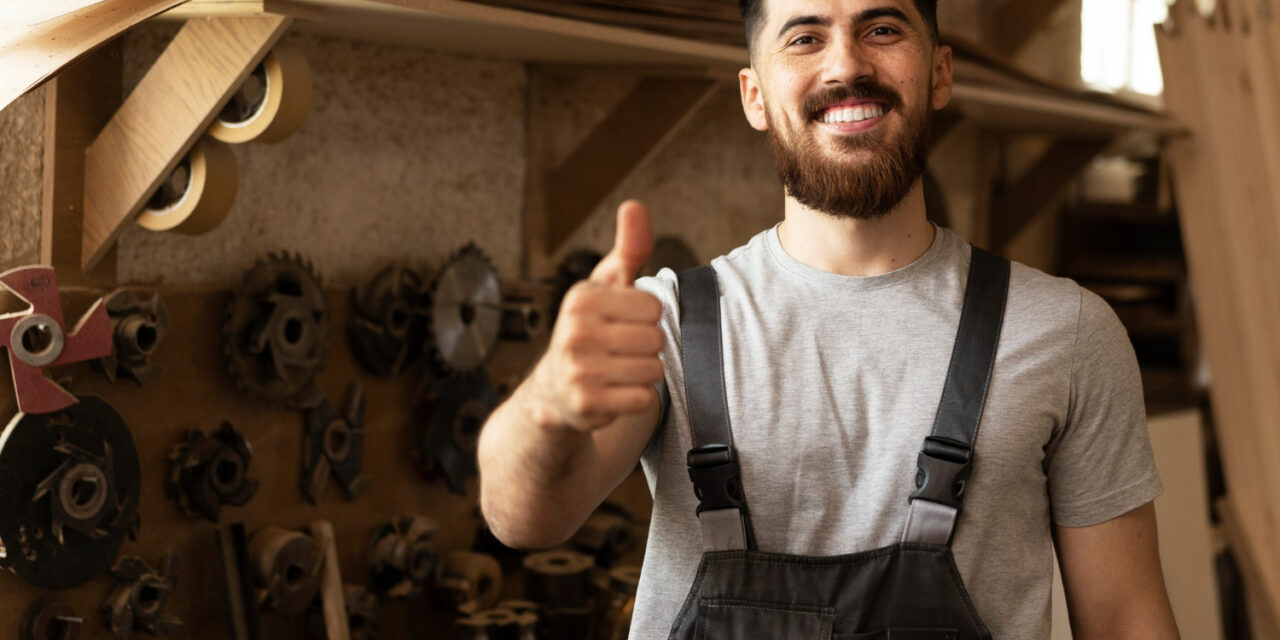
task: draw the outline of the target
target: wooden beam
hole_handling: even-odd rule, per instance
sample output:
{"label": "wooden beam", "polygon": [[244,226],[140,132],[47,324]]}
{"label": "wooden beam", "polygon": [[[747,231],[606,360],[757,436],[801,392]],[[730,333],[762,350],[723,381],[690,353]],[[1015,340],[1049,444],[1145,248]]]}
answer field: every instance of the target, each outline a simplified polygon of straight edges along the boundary
{"label": "wooden beam", "polygon": [[98,264],[125,225],[131,222],[149,197],[211,123],[221,107],[289,26],[293,18],[281,17],[215,18],[189,21],[175,37],[86,152],[85,183],[85,211],[83,232],[82,263],[87,271]]}
{"label": "wooden beam", "polygon": [[1110,144],[1110,139],[1060,139],[1053,144],[1016,183],[1006,189],[994,199],[991,212],[991,247],[998,253],[1047,205],[1095,156]]}
{"label": "wooden beam", "polygon": [[160,19],[177,19],[182,20],[200,17],[221,17],[226,18],[241,17],[288,16],[302,20],[317,21],[323,20],[325,16],[325,6],[316,4],[291,0],[189,0],[159,15]]}
{"label": "wooden beam", "polygon": [[545,193],[547,217],[546,251],[551,254],[564,243],[609,193],[667,143],[720,86],[718,82],[705,78],[686,77],[682,78],[642,78],[636,86],[570,154],[564,162],[545,176]]}
{"label": "wooden beam", "polygon": [[47,84],[45,92],[45,114],[41,243],[41,263],[56,268],[60,285],[87,285],[112,287],[115,277],[115,251],[107,254],[94,276],[87,279],[81,268],[81,252],[85,149],[112,116],[122,99],[122,44],[117,40],[67,68]]}
{"label": "wooden beam", "polygon": [[994,11],[992,17],[993,41],[997,50],[1008,56],[1012,56],[1019,52],[1041,28],[1065,0],[1005,0],[1004,5]]}

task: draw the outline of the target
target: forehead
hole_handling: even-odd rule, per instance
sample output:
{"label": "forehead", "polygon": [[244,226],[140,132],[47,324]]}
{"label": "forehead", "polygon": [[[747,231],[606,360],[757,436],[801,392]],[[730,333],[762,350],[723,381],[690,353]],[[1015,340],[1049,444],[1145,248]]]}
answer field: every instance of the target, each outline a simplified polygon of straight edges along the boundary
{"label": "forehead", "polygon": [[767,25],[779,25],[796,16],[816,16],[829,18],[836,22],[870,10],[882,8],[894,8],[901,11],[914,21],[920,19],[914,0],[763,0],[763,23]]}

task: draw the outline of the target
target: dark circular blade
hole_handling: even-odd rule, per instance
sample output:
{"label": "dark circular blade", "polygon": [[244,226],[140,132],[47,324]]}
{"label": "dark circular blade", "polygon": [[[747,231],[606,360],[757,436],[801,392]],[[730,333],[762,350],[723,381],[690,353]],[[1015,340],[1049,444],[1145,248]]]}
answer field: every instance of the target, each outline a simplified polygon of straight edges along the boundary
{"label": "dark circular blade", "polygon": [[432,313],[431,317],[433,345],[444,365],[450,370],[463,372],[476,370],[494,349],[501,328],[502,296],[496,271],[478,250],[463,250],[440,272],[433,286]]}
{"label": "dark circular blade", "polygon": [[[0,517],[0,544],[6,549],[0,565],[41,589],[59,590],[75,587],[109,570],[116,557],[118,549],[134,520],[139,497],[140,471],[138,456],[133,439],[122,417],[104,400],[96,396],[80,395],[78,403],[59,413],[41,415],[17,414],[0,435]],[[39,484],[62,465],[67,457],[53,449],[60,439],[100,457],[110,446],[116,491],[121,505],[120,517],[105,519],[100,527],[108,535],[95,540],[71,528],[63,527],[64,545],[59,543],[52,530],[51,493],[33,501]]]}

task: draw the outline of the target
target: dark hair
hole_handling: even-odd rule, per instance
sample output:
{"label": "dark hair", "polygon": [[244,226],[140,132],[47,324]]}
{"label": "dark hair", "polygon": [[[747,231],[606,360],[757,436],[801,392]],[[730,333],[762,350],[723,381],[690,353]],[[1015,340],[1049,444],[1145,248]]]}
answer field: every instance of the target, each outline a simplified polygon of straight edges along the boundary
{"label": "dark hair", "polygon": [[[744,23],[749,51],[751,50],[754,36],[764,15],[764,0],[739,0],[739,7]],[[922,16],[928,27],[934,43],[939,43],[940,39],[937,17],[937,0],[913,0],[916,8]]]}

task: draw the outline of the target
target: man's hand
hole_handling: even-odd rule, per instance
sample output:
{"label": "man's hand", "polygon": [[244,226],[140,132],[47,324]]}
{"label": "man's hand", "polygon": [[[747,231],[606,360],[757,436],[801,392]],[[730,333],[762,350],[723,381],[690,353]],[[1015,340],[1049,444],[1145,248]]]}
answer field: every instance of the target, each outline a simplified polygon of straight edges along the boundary
{"label": "man's hand", "polygon": [[648,212],[638,201],[627,201],[619,208],[615,245],[587,279],[571,288],[564,298],[547,352],[531,375],[534,401],[533,420],[545,428],[567,428],[586,433],[612,423],[619,416],[641,412],[653,404],[655,396],[654,384],[663,378],[663,366],[658,357],[664,337],[657,325],[663,311],[657,298],[634,288],[633,283],[653,249],[653,237]]}

